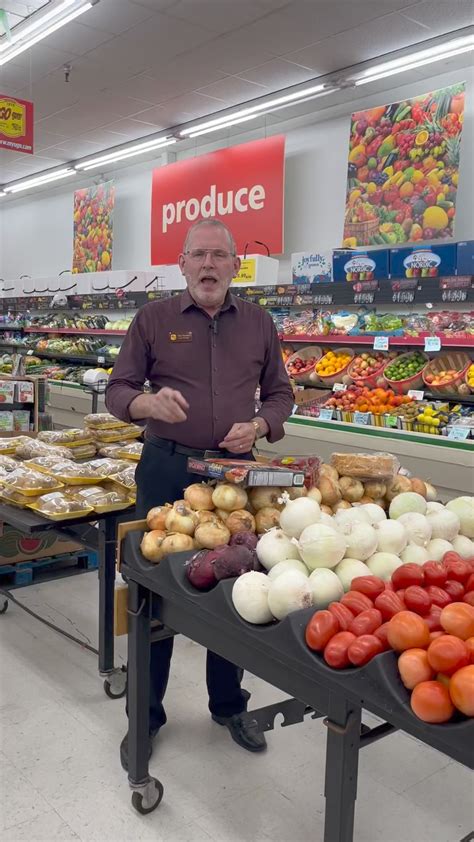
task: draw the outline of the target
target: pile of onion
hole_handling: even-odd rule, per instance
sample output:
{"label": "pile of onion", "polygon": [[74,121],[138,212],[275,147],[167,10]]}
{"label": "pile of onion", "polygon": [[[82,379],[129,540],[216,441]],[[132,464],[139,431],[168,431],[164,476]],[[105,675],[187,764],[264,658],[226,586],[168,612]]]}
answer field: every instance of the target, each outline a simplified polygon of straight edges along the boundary
{"label": "pile of onion", "polygon": [[195,511],[212,511],[215,507],[213,500],[213,488],[205,483],[195,483],[186,488],[184,492],[184,499],[190,508]]}
{"label": "pile of onion", "polygon": [[223,483],[216,486],[212,494],[212,502],[216,509],[222,510],[227,512],[231,512],[244,509],[248,501],[248,496],[246,491],[238,486],[228,483]]}

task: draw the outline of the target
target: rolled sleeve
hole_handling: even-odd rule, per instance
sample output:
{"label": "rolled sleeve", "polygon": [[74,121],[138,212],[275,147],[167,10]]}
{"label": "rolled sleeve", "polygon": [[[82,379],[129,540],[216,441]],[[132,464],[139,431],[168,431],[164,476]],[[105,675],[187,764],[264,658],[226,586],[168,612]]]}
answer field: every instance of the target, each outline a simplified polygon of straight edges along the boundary
{"label": "rolled sleeve", "polygon": [[274,323],[268,313],[264,312],[262,329],[266,340],[265,359],[260,382],[260,397],[262,405],[258,413],[267,423],[269,427],[267,438],[271,444],[284,438],[284,424],[291,415],[294,402],[293,392],[284,366],[279,339]]}
{"label": "rolled sleeve", "polygon": [[150,345],[147,336],[148,331],[145,322],[145,315],[142,308],[137,314],[129,329],[122,345],[107,386],[105,400],[108,411],[120,420],[131,423],[130,405],[135,398],[143,394],[143,386],[149,375],[150,361]]}

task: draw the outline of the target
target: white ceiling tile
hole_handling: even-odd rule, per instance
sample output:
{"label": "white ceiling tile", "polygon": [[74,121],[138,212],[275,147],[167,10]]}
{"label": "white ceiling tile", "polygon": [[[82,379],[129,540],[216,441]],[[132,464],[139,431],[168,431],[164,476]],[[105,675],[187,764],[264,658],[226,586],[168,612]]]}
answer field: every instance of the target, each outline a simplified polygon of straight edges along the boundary
{"label": "white ceiling tile", "polygon": [[192,93],[171,99],[161,105],[160,108],[167,122],[168,126],[174,126],[223,109],[226,105],[224,101],[204,96],[198,93]]}
{"label": "white ceiling tile", "polygon": [[160,102],[163,97],[163,90],[160,86],[160,81],[151,77],[146,73],[142,73],[135,76],[120,84],[111,86],[111,89],[115,96],[120,96],[121,92],[122,94],[129,97],[133,96],[146,101],[151,104],[156,104]]}
{"label": "white ceiling tile", "polygon": [[207,58],[203,55],[202,60],[198,62],[192,53],[183,54],[174,59],[168,60],[162,60],[158,54],[152,57],[152,62],[146,71],[145,75],[156,80],[155,92],[162,92],[162,98],[164,99],[194,90],[223,78],[226,74],[216,66],[213,51],[207,48]]}
{"label": "white ceiling tile", "polygon": [[28,69],[17,65],[12,61],[0,68],[0,88],[5,91],[20,87],[28,83],[29,79],[29,73]]}
{"label": "white ceiling tile", "polygon": [[[127,139],[134,139],[158,132],[157,125],[149,124],[143,121],[139,121],[127,118],[105,124],[105,127],[107,131],[118,133],[122,135],[126,135]],[[117,139],[115,146],[125,141]]]}
{"label": "white ceiling tile", "polygon": [[35,126],[34,143],[35,151],[38,152],[48,149],[67,140],[67,138],[57,133],[49,132],[41,127],[40,123],[39,125]]}
{"label": "white ceiling tile", "polygon": [[474,22],[474,3],[470,0],[456,0],[456,2],[451,2],[451,0],[429,0],[429,2],[421,2],[403,11],[403,13],[408,19],[427,26],[431,30],[430,35],[437,35],[460,28],[471,26]]}
{"label": "white ceiling tile", "polygon": [[114,36],[112,33],[108,33],[85,25],[86,17],[84,17],[84,23],[80,23],[73,21],[47,37],[47,46],[69,52],[71,57],[85,54],[101,45]]}
{"label": "white ceiling tile", "polygon": [[263,47],[261,38],[243,30],[216,39],[211,44],[200,48],[194,49],[186,56],[198,66],[203,62],[208,64],[212,62],[213,66],[227,74],[238,74],[240,71],[259,64],[275,57],[270,51]]}
{"label": "white ceiling tile", "polygon": [[165,116],[165,113],[162,106],[152,106],[152,107],[134,114],[132,118],[136,121],[154,125],[156,131],[166,128],[169,124]]}
{"label": "white ceiling tile", "polygon": [[145,8],[160,12],[168,10],[173,7],[177,4],[178,0],[128,0],[132,5],[136,5],[141,6]]}
{"label": "white ceiling tile", "polygon": [[64,157],[65,160],[69,160],[87,156],[95,153],[101,150],[101,145],[96,142],[90,142],[80,138],[75,138],[72,140],[66,141],[48,150],[48,156],[53,157],[54,155]]}
{"label": "white ceiling tile", "polygon": [[137,24],[151,17],[153,12],[143,4],[130,3],[125,0],[102,0],[84,14],[82,21],[85,25],[113,34],[121,34]]}
{"label": "white ceiling tile", "polygon": [[228,76],[223,79],[212,84],[199,89],[199,92],[208,96],[212,96],[223,101],[228,105],[232,105],[266,95],[270,92],[269,88],[247,81],[236,76]]}
{"label": "white ceiling tile", "polygon": [[80,136],[82,139],[97,143],[100,147],[102,149],[123,143],[129,138],[125,133],[121,134],[117,132],[112,132],[105,128],[100,129],[95,129]]}
{"label": "white ceiling tile", "polygon": [[144,99],[134,98],[112,92],[111,89],[103,89],[98,96],[98,93],[92,94],[88,97],[81,98],[80,103],[80,108],[88,108],[89,103],[93,107],[101,107],[101,103],[106,103],[107,108],[119,116],[124,117],[128,117],[133,115],[150,107],[151,103]]}
{"label": "white ceiling tile", "polygon": [[179,0],[177,4],[167,11],[169,15],[203,26],[213,32],[220,34],[233,30],[262,17],[267,12],[254,0],[240,0],[236,2],[232,0]]}
{"label": "white ceiling tile", "polygon": [[311,70],[284,59],[274,59],[270,61],[253,68],[240,72],[238,77],[260,84],[265,85],[272,90],[277,90],[304,82],[310,79],[314,76],[314,72]]}
{"label": "white ceiling tile", "polygon": [[24,68],[28,74],[28,78],[34,79],[46,74],[59,67],[70,60],[70,53],[59,49],[53,49],[46,45],[44,40],[15,58],[15,65]]}

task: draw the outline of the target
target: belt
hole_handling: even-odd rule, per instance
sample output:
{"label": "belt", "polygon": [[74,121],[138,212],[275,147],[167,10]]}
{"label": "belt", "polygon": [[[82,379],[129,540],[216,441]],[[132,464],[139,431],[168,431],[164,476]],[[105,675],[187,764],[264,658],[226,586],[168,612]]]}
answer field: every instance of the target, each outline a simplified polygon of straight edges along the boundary
{"label": "belt", "polygon": [[192,448],[181,445],[173,441],[158,437],[152,434],[146,434],[146,441],[170,454],[175,453],[195,458],[203,458],[210,459],[225,458],[226,454],[226,450],[208,450]]}

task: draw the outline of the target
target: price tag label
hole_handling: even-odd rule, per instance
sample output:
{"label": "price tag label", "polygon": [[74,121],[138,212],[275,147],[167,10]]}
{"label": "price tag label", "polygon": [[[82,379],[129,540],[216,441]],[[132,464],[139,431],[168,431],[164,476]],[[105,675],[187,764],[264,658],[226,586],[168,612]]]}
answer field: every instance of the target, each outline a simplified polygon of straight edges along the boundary
{"label": "price tag label", "polygon": [[105,357],[103,356],[98,356],[97,358],[97,362],[100,366],[101,365],[105,363]]}
{"label": "price tag label", "polygon": [[333,392],[345,392],[347,389],[347,385],[340,383],[335,383],[333,386]]}
{"label": "price tag label", "polygon": [[297,412],[298,408],[298,404],[295,403],[293,406],[292,413],[292,415],[295,415]]}
{"label": "price tag label", "polygon": [[429,336],[425,337],[424,344],[424,351],[439,351],[441,348],[441,340],[439,336]]}
{"label": "price tag label", "polygon": [[449,430],[448,435],[448,439],[458,441],[462,441],[467,439],[469,435],[470,431],[469,427],[454,426]]}
{"label": "price tag label", "polygon": [[411,398],[417,401],[420,401],[424,399],[424,391],[418,390],[409,390],[407,394]]}
{"label": "price tag label", "polygon": [[33,350],[28,350],[27,352],[27,356],[33,356],[34,352]]}
{"label": "price tag label", "polygon": [[389,349],[389,337],[385,336],[374,336],[373,346],[374,350],[385,351]]}
{"label": "price tag label", "polygon": [[334,412],[333,408],[327,407],[329,408],[321,408],[319,412],[319,420],[326,421],[328,421],[333,419],[333,412]]}
{"label": "price tag label", "polygon": [[354,414],[354,423],[358,424],[367,425],[369,424],[370,414],[371,413],[365,412],[355,411]]}
{"label": "price tag label", "polygon": [[385,416],[386,426],[393,428],[396,428],[397,426],[398,421],[397,416],[391,415],[387,415]]}

